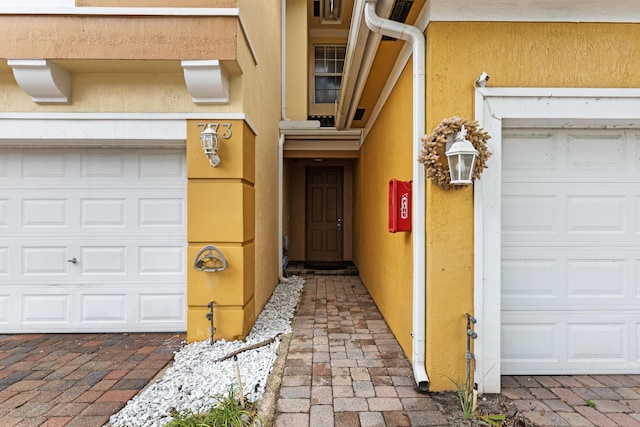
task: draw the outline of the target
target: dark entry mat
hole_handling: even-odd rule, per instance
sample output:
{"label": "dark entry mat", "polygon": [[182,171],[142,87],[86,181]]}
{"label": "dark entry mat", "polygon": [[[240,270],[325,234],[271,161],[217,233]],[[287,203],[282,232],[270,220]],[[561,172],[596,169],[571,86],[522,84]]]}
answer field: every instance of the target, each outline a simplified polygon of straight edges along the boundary
{"label": "dark entry mat", "polygon": [[348,268],[348,264],[344,262],[320,261],[308,261],[304,263],[304,269],[315,270],[340,270]]}

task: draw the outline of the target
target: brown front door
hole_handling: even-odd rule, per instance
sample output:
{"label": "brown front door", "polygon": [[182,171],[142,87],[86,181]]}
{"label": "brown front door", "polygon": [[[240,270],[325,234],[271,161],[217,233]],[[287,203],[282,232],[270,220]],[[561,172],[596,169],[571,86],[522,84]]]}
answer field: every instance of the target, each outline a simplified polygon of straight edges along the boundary
{"label": "brown front door", "polygon": [[306,261],[343,261],[343,235],[342,231],[343,223],[343,169],[338,167],[325,168],[311,167],[306,169]]}

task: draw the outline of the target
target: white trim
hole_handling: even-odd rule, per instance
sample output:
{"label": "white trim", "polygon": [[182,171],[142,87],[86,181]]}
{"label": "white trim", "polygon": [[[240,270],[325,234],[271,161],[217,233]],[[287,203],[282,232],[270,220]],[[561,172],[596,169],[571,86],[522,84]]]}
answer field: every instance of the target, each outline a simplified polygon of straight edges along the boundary
{"label": "white trim", "polygon": [[78,114],[68,113],[2,113],[0,117],[0,148],[17,147],[174,147],[183,148],[186,142],[186,119],[221,120],[246,119],[243,114],[116,114],[82,113]]}
{"label": "white trim", "polygon": [[208,113],[109,113],[50,113],[0,112],[0,123],[5,120],[71,120],[132,121],[136,121],[140,122],[140,126],[144,128],[144,123],[148,121],[190,120],[243,120],[256,135],[258,135],[257,129],[245,113],[218,113],[214,112]]}
{"label": "white trim", "polygon": [[0,15],[98,15],[103,16],[107,15],[118,16],[196,16],[200,17],[227,16],[240,16],[240,10],[237,8],[163,8],[141,7],[47,7],[35,6],[5,7],[0,7]]}
{"label": "white trim", "polygon": [[481,179],[474,184],[474,315],[478,321],[475,327],[478,337],[473,344],[476,358],[476,380],[479,384],[479,390],[484,393],[498,393],[500,389],[500,342],[501,306],[500,293],[501,279],[500,275],[501,245],[501,148],[503,128],[523,126],[530,127],[595,127],[599,128],[634,127],[640,125],[640,89],[536,88],[477,88],[475,92],[475,118],[491,137],[487,143],[492,154]]}
{"label": "white trim", "polygon": [[[526,22],[640,22],[640,3],[636,0],[610,0],[606,2],[599,0],[537,0],[533,2],[525,2],[521,0],[432,0],[428,2],[432,21],[493,21]],[[482,35],[477,35],[481,41]]]}

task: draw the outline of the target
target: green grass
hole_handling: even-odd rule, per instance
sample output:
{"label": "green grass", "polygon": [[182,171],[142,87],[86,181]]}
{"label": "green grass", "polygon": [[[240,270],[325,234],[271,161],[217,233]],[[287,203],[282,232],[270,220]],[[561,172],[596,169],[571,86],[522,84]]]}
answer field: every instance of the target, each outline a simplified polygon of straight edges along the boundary
{"label": "green grass", "polygon": [[238,401],[233,386],[226,395],[215,396],[217,404],[208,411],[201,413],[195,413],[188,409],[181,411],[176,411],[171,414],[173,420],[164,426],[167,427],[239,427],[250,426],[256,419],[261,420],[252,404],[243,407]]}

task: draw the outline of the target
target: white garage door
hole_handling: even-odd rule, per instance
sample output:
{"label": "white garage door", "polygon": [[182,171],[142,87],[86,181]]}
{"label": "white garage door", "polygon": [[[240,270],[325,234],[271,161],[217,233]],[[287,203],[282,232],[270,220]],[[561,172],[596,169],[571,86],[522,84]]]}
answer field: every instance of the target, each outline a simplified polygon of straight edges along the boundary
{"label": "white garage door", "polygon": [[186,181],[184,152],[180,150],[91,149],[13,150],[0,150],[0,332],[157,331],[183,331],[186,325],[185,314]]}
{"label": "white garage door", "polygon": [[640,369],[640,149],[638,132],[621,130],[521,130],[505,132],[503,141],[502,230],[502,330],[501,342],[502,374],[522,374],[629,373]]}

